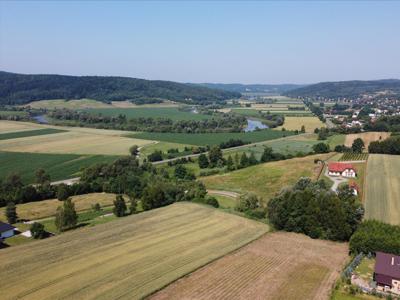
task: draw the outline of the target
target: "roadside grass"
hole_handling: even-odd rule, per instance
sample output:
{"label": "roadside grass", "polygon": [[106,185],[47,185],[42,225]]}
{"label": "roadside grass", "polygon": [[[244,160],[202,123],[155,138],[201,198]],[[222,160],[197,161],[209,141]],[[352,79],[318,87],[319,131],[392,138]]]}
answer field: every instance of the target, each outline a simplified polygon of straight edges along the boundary
{"label": "roadside grass", "polygon": [[296,182],[301,177],[310,177],[315,180],[319,174],[320,165],[314,163],[314,159],[326,160],[331,154],[323,154],[313,155],[301,158],[297,158],[280,161],[265,163],[223,174],[199,178],[206,186],[209,189],[232,191],[240,193],[253,192],[263,199],[265,203],[283,188]]}
{"label": "roadside grass", "polygon": [[8,283],[1,281],[2,299],[24,297],[31,299],[58,299],[72,296],[77,299],[82,298],[127,299],[141,299],[216,259],[239,248],[264,234],[268,229],[267,225],[229,214],[205,206],[181,202],[135,215],[120,218],[109,224],[104,224],[93,227],[86,227],[34,243],[2,249],[2,258],[0,262],[0,272],[4,278],[8,278]]}
{"label": "roadside grass", "polygon": [[34,183],[36,171],[41,168],[45,170],[51,177],[52,181],[67,179],[79,176],[79,173],[81,169],[97,163],[108,163],[113,161],[118,158],[118,156],[96,155],[57,154],[32,153],[18,152],[0,152],[0,178],[4,178],[11,174],[18,174],[21,176],[23,183]]}
{"label": "roadside grass", "polygon": [[176,107],[139,107],[135,108],[106,108],[90,109],[84,110],[91,114],[100,114],[104,116],[112,116],[125,115],[128,119],[139,118],[167,118],[171,119],[175,121],[184,120],[200,120],[209,119],[213,116],[202,114],[198,114],[187,111],[181,111]]}
{"label": "roadside grass", "polygon": [[225,196],[219,195],[209,195],[216,198],[220,206],[220,208],[225,209],[233,209],[235,208],[237,203],[237,199],[236,199],[232,197]]}
{"label": "roadside grass", "polygon": [[284,128],[287,130],[300,130],[303,125],[305,126],[305,129],[307,133],[313,133],[316,127],[317,128],[325,127],[325,124],[318,119],[318,117],[312,116],[307,117],[307,116],[302,117],[294,116],[287,116],[286,115],[285,120],[283,125],[273,129],[276,130],[282,130],[280,129]]}
{"label": "roadside grass", "polygon": [[6,133],[0,134],[0,140],[5,140],[19,138],[34,136],[46,135],[51,134],[66,132],[66,130],[63,130],[51,128],[48,128],[44,129],[39,129],[35,130],[21,131]]}
{"label": "roadside grass", "polygon": [[165,133],[145,132],[128,135],[126,136],[131,137],[138,139],[147,140],[155,140],[173,143],[202,146],[209,145],[218,145],[222,142],[225,142],[231,139],[240,139],[246,142],[250,142],[252,143],[275,139],[287,136],[293,135],[295,133],[288,131],[278,131],[266,129],[264,130],[249,132],[242,132],[236,133],[232,132],[224,133],[201,133],[197,134],[181,133]]}

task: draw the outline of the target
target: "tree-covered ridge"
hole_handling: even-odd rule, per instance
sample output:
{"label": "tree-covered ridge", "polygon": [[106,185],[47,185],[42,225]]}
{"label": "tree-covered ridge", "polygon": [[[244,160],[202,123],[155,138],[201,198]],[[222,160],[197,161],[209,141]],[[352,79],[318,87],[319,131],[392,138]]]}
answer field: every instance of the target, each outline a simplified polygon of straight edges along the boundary
{"label": "tree-covered ridge", "polygon": [[393,96],[400,96],[400,80],[396,79],[387,79],[383,80],[359,81],[324,82],[306,86],[286,92],[285,95],[292,97],[301,97],[318,98],[320,97],[329,99],[346,98],[356,98],[361,97],[364,95],[378,95],[380,92],[382,97]]}
{"label": "tree-covered ridge", "polygon": [[55,75],[28,75],[5,72],[0,72],[0,104],[25,104],[33,101],[51,99],[77,99],[88,98],[105,102],[112,101],[134,100],[145,103],[152,102],[156,99],[166,99],[179,102],[192,103],[211,103],[223,101],[227,99],[241,97],[240,93],[212,89],[205,87],[186,84],[168,81],[154,80],[148,80],[124,77],[102,76],[77,76]]}
{"label": "tree-covered ridge", "polygon": [[215,83],[200,83],[194,85],[202,86],[210,88],[217,89],[234,92],[245,93],[264,93],[279,94],[295,89],[305,86],[306,85],[292,84],[241,84],[235,83],[231,84]]}

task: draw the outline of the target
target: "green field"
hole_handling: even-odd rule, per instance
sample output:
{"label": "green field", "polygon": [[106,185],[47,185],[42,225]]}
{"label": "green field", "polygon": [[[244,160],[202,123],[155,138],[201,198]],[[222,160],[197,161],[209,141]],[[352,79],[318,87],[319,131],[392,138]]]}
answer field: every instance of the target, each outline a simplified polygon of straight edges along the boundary
{"label": "green field", "polygon": [[265,143],[253,145],[239,149],[234,149],[230,150],[228,149],[224,150],[224,153],[232,155],[232,156],[238,153],[240,154],[244,152],[249,155],[252,153],[254,153],[257,159],[260,159],[265,147],[271,147],[275,153],[280,153],[286,155],[295,155],[299,153],[303,153],[306,154],[313,151],[312,146],[320,142],[313,138],[308,139],[308,138],[301,136],[291,136],[286,138],[282,139],[267,141]]}
{"label": "green field", "polygon": [[200,178],[207,188],[216,190],[231,191],[241,193],[252,192],[267,201],[283,188],[296,182],[301,177],[309,177],[316,179],[319,174],[320,166],[314,163],[315,158],[323,160],[327,159],[332,154],[321,154],[309,156],[302,158],[298,158],[261,164],[220,175],[211,176]]}
{"label": "green field", "polygon": [[1,117],[14,116],[19,116],[23,117],[24,116],[28,116],[28,113],[24,111],[0,111],[0,115]]}
{"label": "green field", "polygon": [[367,166],[365,196],[365,219],[374,219],[395,225],[400,225],[400,156],[392,155],[370,154],[368,159]]}
{"label": "green field", "polygon": [[101,114],[105,116],[112,116],[125,115],[128,119],[139,118],[141,117],[146,118],[167,118],[171,119],[175,121],[182,120],[202,120],[211,118],[211,115],[198,114],[184,111],[180,111],[177,107],[158,107],[154,108],[146,107],[140,107],[138,108],[108,108],[88,109],[84,111],[94,114]]}
{"label": "green field", "polygon": [[42,168],[50,175],[52,181],[76,177],[81,168],[89,166],[96,163],[106,162],[110,162],[116,159],[118,156],[94,155],[57,154],[28,153],[20,152],[0,152],[0,178],[4,178],[12,173],[20,175],[24,183],[33,183],[35,179],[35,173],[37,169]]}
{"label": "green field", "polygon": [[115,220],[111,223],[88,227],[69,232],[44,240],[1,250],[0,273],[4,280],[0,281],[1,298],[5,300],[18,298],[37,299],[141,299],[183,276],[216,259],[250,242],[268,231],[267,225],[203,206],[190,203],[177,203],[166,207]]}
{"label": "green field", "polygon": [[260,116],[260,111],[265,112],[270,111],[271,114],[290,115],[311,115],[311,111],[304,111],[288,110],[280,109],[282,110],[276,109],[270,109],[266,108],[258,109],[244,109],[236,108],[231,110],[232,112],[247,116],[254,117]]}
{"label": "green field", "polygon": [[203,133],[197,134],[175,133],[164,133],[146,132],[128,135],[127,136],[139,139],[150,140],[155,140],[174,143],[183,144],[195,145],[199,146],[212,145],[217,145],[221,143],[221,142],[225,142],[231,139],[240,139],[244,141],[253,143],[258,142],[280,138],[286,136],[293,135],[293,132],[286,131],[286,132],[270,130],[262,130],[258,131],[251,132],[227,133]]}
{"label": "green field", "polygon": [[11,139],[27,137],[33,136],[37,136],[51,134],[59,133],[68,131],[64,130],[50,128],[45,128],[47,129],[42,129],[23,131],[13,132],[0,134],[0,140],[4,140]]}

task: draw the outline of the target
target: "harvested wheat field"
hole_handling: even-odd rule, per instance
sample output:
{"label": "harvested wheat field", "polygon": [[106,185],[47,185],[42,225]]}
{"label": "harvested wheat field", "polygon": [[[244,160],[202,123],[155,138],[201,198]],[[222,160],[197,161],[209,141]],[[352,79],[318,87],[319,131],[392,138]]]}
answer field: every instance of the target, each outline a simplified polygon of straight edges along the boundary
{"label": "harvested wheat field", "polygon": [[365,188],[365,219],[374,219],[395,225],[400,225],[400,157],[395,155],[369,154],[367,165]]}
{"label": "harvested wheat field", "polygon": [[0,126],[2,129],[4,124],[12,133],[11,127],[14,131],[24,130],[29,130],[41,128],[54,128],[66,130],[66,132],[48,135],[34,136],[12,139],[0,140],[0,151],[19,152],[44,153],[83,154],[123,155],[129,155],[129,148],[133,145],[143,146],[154,143],[153,141],[130,138],[121,136],[130,133],[125,131],[72,127],[49,126],[30,123],[18,122],[0,121]]}
{"label": "harvested wheat field", "polygon": [[239,250],[220,259],[175,282],[152,296],[151,300],[176,299],[279,299],[285,300],[294,299],[329,299],[330,291],[347,259],[348,244],[312,239],[300,234],[279,232],[267,234]]}
{"label": "harvested wheat field", "polygon": [[82,228],[40,241],[1,250],[0,257],[0,281],[1,299],[133,299],[140,299],[158,290],[179,278],[216,259],[250,242],[268,231],[267,225],[200,205],[189,203],[176,203],[169,206],[122,218],[115,221],[90,228]]}
{"label": "harvested wheat field", "polygon": [[[21,204],[17,204],[16,206],[18,217],[25,220],[35,220],[47,217],[54,216],[58,207],[62,205],[62,202],[56,199],[49,199],[51,200],[46,200]],[[98,203],[103,207],[113,205],[113,201],[115,200],[116,196],[115,194],[105,193],[90,193],[92,194],[87,194],[75,196],[72,196],[72,202],[75,204],[75,208],[78,212],[86,210],[91,209],[92,205]],[[6,218],[4,214],[5,209],[4,207],[0,209],[0,220],[5,222]]]}
{"label": "harvested wheat field", "polygon": [[345,142],[345,146],[350,147],[351,147],[355,139],[360,138],[364,141],[366,151],[367,149],[368,151],[368,147],[371,142],[375,141],[384,140],[390,136],[390,132],[363,132],[365,133],[351,134],[346,135]]}

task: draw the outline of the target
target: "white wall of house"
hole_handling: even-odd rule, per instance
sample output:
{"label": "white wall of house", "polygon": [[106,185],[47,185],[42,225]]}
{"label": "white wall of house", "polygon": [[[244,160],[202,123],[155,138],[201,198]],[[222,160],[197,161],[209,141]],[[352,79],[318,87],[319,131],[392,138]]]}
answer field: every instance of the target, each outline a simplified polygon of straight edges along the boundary
{"label": "white wall of house", "polygon": [[348,177],[352,178],[356,177],[356,174],[354,170],[350,169],[347,169],[343,171],[342,174],[343,177]]}
{"label": "white wall of house", "polygon": [[398,280],[392,279],[392,286],[391,290],[393,293],[400,294],[400,280]]}
{"label": "white wall of house", "polygon": [[0,237],[2,238],[6,238],[14,236],[14,230],[12,229],[1,233],[0,232]]}
{"label": "white wall of house", "polygon": [[339,172],[335,172],[329,171],[328,174],[332,176],[339,176],[342,174]]}

